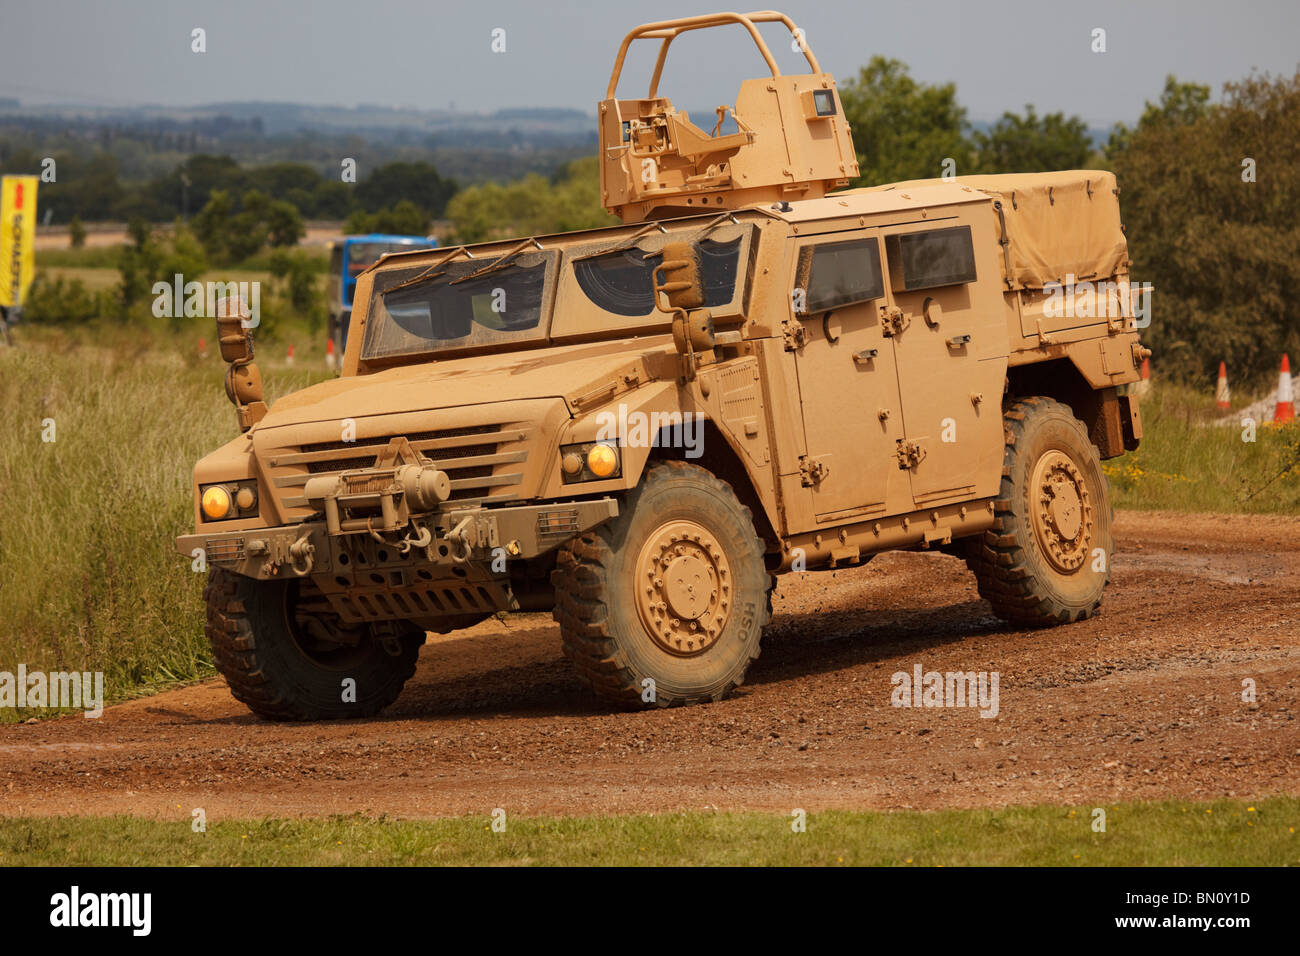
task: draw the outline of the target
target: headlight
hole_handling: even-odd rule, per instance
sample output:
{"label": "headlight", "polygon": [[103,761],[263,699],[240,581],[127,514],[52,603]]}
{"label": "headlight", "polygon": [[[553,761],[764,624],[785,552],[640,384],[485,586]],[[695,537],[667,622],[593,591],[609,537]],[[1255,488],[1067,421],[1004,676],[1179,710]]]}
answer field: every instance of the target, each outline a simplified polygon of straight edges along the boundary
{"label": "headlight", "polygon": [[613,446],[599,442],[587,452],[587,467],[596,476],[602,478],[609,478],[617,472],[619,463],[618,454]]}
{"label": "headlight", "polygon": [[215,521],[254,516],[257,512],[257,486],[255,481],[237,481],[212,484],[201,486],[200,503],[203,516],[207,521]]}
{"label": "headlight", "polygon": [[610,441],[580,443],[562,446],[560,450],[562,478],[563,483],[568,484],[618,477],[621,472],[621,457],[619,448]]}
{"label": "headlight", "polygon": [[226,518],[230,513],[232,501],[228,490],[222,486],[210,486],[203,491],[201,499],[202,510],[205,516],[211,520],[218,520]]}
{"label": "headlight", "polygon": [[235,503],[241,512],[247,512],[252,510],[256,506],[257,498],[255,486],[249,485],[242,485],[235,494]]}

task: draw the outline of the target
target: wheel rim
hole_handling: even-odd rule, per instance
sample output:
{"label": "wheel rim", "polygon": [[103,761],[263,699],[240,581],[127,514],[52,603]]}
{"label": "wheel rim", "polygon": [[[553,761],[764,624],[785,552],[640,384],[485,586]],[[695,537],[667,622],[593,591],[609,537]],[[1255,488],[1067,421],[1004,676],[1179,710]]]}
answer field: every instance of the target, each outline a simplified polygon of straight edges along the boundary
{"label": "wheel rim", "polygon": [[730,616],[732,601],[731,571],[725,553],[715,537],[707,528],[693,521],[679,520],[665,524],[649,537],[639,553],[636,567],[637,581],[637,609],[643,625],[655,644],[668,653],[680,657],[693,657],[707,652],[718,642]]}
{"label": "wheel rim", "polygon": [[1052,566],[1063,573],[1072,573],[1082,566],[1089,553],[1094,531],[1094,519],[1092,501],[1084,476],[1069,456],[1058,450],[1052,450],[1041,456],[1035,466],[1030,486],[1032,520],[1037,540]]}

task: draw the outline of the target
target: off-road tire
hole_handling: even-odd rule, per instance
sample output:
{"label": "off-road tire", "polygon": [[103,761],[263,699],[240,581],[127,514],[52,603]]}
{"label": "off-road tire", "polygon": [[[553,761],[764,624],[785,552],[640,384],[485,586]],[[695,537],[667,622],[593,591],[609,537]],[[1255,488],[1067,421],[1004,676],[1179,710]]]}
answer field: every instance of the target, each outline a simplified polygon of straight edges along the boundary
{"label": "off-road tire", "polygon": [[[553,615],[561,629],[564,654],[573,662],[580,680],[601,698],[629,707],[667,706],[720,700],[741,683],[751,662],[759,656],[762,629],[771,618],[771,592],[775,582],[764,565],[763,546],[755,530],[751,513],[737,498],[730,486],[699,466],[676,460],[650,464],[639,484],[622,501],[618,518],[570,540],[559,551],[551,578],[557,598]],[[714,567],[713,581],[730,581],[730,610],[711,645],[689,656],[674,656],[649,629],[634,591],[651,584],[636,579],[645,559],[680,521],[699,525],[724,557],[725,575]],[[645,700],[646,678],[653,679],[654,701]]]}
{"label": "off-road tire", "polygon": [[[259,581],[214,567],[204,593],[207,606],[205,631],[212,648],[216,667],[226,679],[234,696],[260,717],[277,721],[317,720],[372,716],[394,702],[415,668],[424,632],[409,628],[398,640],[385,643],[367,637],[354,648],[341,648],[337,658],[324,662],[305,652],[297,643],[287,616],[298,581]],[[343,702],[343,679],[355,679],[355,702]]]}
{"label": "off-road tire", "polygon": [[[979,593],[990,603],[997,617],[1017,626],[1039,627],[1070,623],[1094,616],[1100,608],[1104,587],[1109,582],[1113,543],[1113,511],[1099,453],[1069,407],[1047,397],[1029,397],[1017,401],[1004,412],[1005,449],[1002,476],[991,529],[969,540],[966,561],[977,580]],[[1054,532],[1050,520],[1033,517],[1051,512],[1052,495],[1040,488],[1036,499],[1031,484],[1037,469],[1054,461],[1066,471],[1060,456],[1068,458],[1078,479],[1070,493],[1078,496],[1081,514],[1077,545],[1067,542],[1056,557],[1050,555],[1051,540],[1064,541],[1062,534]],[[1059,563],[1082,557],[1082,563],[1072,570],[1062,570]],[[1097,549],[1101,549],[1102,570],[1097,570]]]}

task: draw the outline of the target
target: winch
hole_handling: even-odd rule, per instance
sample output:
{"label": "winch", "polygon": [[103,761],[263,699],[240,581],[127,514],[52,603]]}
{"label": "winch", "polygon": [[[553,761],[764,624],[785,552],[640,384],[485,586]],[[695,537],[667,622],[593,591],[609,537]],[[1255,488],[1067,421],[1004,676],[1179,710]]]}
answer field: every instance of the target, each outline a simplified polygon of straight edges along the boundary
{"label": "winch", "polygon": [[450,497],[451,487],[448,475],[412,447],[407,438],[398,436],[378,455],[374,467],[309,479],[304,487],[304,498],[324,513],[327,530],[330,535],[361,533],[385,534],[400,531],[410,525],[412,516],[430,513]]}

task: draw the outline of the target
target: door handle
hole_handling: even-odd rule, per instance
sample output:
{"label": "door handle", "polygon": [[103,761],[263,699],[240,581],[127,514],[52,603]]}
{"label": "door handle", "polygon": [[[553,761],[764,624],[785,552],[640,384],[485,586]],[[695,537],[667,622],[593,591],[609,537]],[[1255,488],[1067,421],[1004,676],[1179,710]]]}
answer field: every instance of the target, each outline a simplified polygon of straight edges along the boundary
{"label": "door handle", "polygon": [[874,348],[862,350],[854,353],[852,358],[856,362],[869,362],[874,360],[878,354],[878,350]]}

